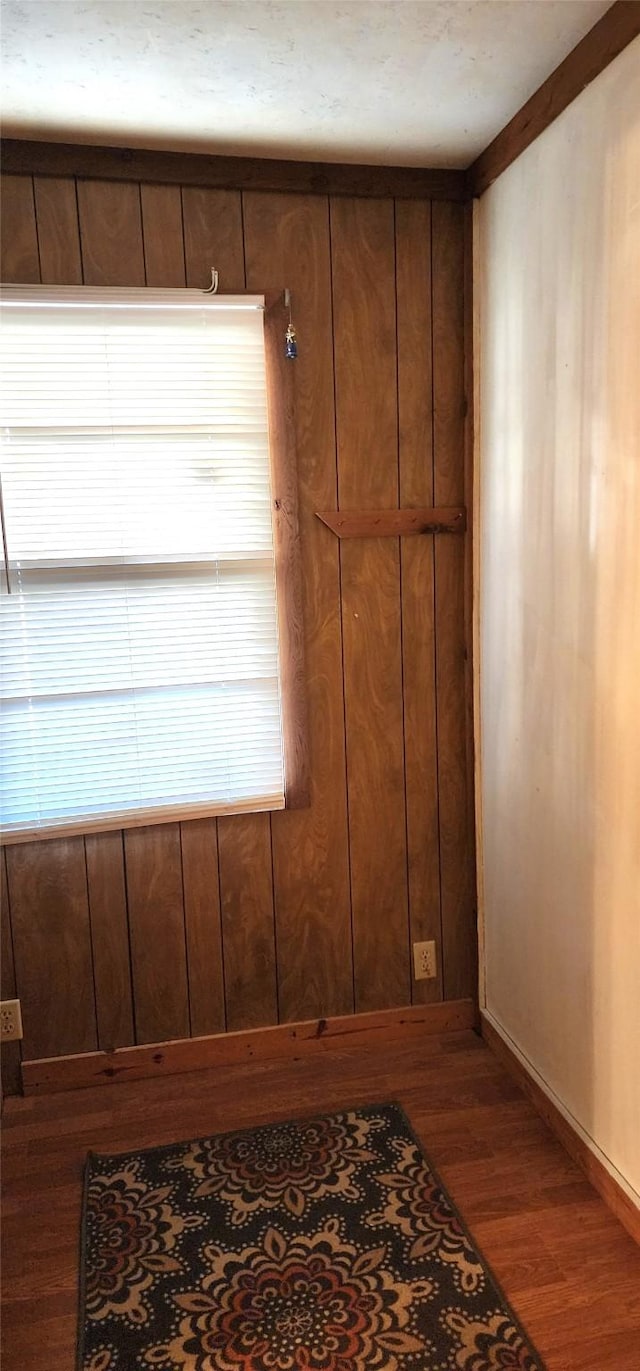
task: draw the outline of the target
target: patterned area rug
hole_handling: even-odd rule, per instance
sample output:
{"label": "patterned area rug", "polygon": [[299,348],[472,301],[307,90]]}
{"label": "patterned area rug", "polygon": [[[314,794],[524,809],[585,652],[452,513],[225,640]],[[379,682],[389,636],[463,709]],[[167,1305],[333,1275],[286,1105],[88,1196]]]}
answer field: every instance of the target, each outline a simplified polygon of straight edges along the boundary
{"label": "patterned area rug", "polygon": [[170,1371],[440,1371],[543,1371],[543,1365],[511,1311],[397,1106],[385,1104],[115,1157],[88,1157],[83,1218],[82,1285],[78,1366],[81,1371]]}

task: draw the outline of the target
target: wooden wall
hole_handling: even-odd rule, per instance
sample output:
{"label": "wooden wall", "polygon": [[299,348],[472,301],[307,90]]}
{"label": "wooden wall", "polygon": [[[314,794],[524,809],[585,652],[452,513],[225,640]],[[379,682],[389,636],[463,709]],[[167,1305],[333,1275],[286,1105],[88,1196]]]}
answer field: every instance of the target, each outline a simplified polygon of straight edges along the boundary
{"label": "wooden wall", "polygon": [[[210,819],[7,847],[7,974],[22,1002],[26,1059],[475,995],[476,977],[465,630],[465,538],[441,536],[342,542],[315,518],[315,510],[465,503],[464,431],[465,332],[463,204],[443,201],[334,197],[47,176],[4,177],[3,281],[205,287],[215,264],[223,291],[291,287],[300,354],[295,370],[307,664],[311,730],[312,805],[303,811]],[[437,942],[439,975],[435,981],[412,983],[410,942],[427,937]]]}

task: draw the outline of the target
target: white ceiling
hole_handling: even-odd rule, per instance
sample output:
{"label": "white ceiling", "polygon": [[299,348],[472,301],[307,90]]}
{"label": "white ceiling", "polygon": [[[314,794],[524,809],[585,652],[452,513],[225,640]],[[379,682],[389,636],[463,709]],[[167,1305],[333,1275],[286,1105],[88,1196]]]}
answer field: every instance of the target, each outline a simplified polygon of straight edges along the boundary
{"label": "white ceiling", "polygon": [[611,0],[347,0],[138,0],[2,0],[4,135],[235,154],[391,164],[461,167],[468,165],[607,9]]}

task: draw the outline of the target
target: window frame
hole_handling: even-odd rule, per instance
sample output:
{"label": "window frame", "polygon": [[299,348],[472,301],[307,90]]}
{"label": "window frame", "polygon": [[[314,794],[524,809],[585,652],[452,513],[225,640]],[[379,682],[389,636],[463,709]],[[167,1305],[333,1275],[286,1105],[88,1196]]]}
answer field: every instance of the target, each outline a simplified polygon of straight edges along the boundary
{"label": "window frame", "polygon": [[[301,548],[298,509],[298,489],[296,445],[294,363],[286,357],[284,342],[289,318],[282,289],[259,292],[264,298],[264,330],[270,490],[273,535],[284,782],[284,810],[306,808],[310,803],[309,731],[305,672]],[[95,818],[88,817],[0,834],[0,846],[99,833],[239,813],[278,812],[282,807],[254,802],[232,806],[213,802],[200,806],[166,806],[151,814]],[[235,292],[239,295],[257,292]]]}

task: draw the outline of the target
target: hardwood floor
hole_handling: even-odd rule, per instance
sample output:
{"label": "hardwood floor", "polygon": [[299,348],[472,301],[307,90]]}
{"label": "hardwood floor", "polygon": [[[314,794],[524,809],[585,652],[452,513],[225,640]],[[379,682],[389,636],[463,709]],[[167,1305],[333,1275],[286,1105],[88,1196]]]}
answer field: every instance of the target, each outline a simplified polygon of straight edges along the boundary
{"label": "hardwood floor", "polygon": [[8,1371],[68,1371],[74,1367],[81,1168],[87,1149],[117,1152],[343,1106],[395,1099],[401,1103],[514,1307],[551,1371],[636,1371],[640,1364],[640,1251],[611,1214],[482,1041],[470,1031],[426,1039],[419,1047],[391,1044],[388,1051],[327,1046],[326,1052],[311,1060],[252,1064],[50,1096],[7,1100],[4,1111],[3,1366]]}

